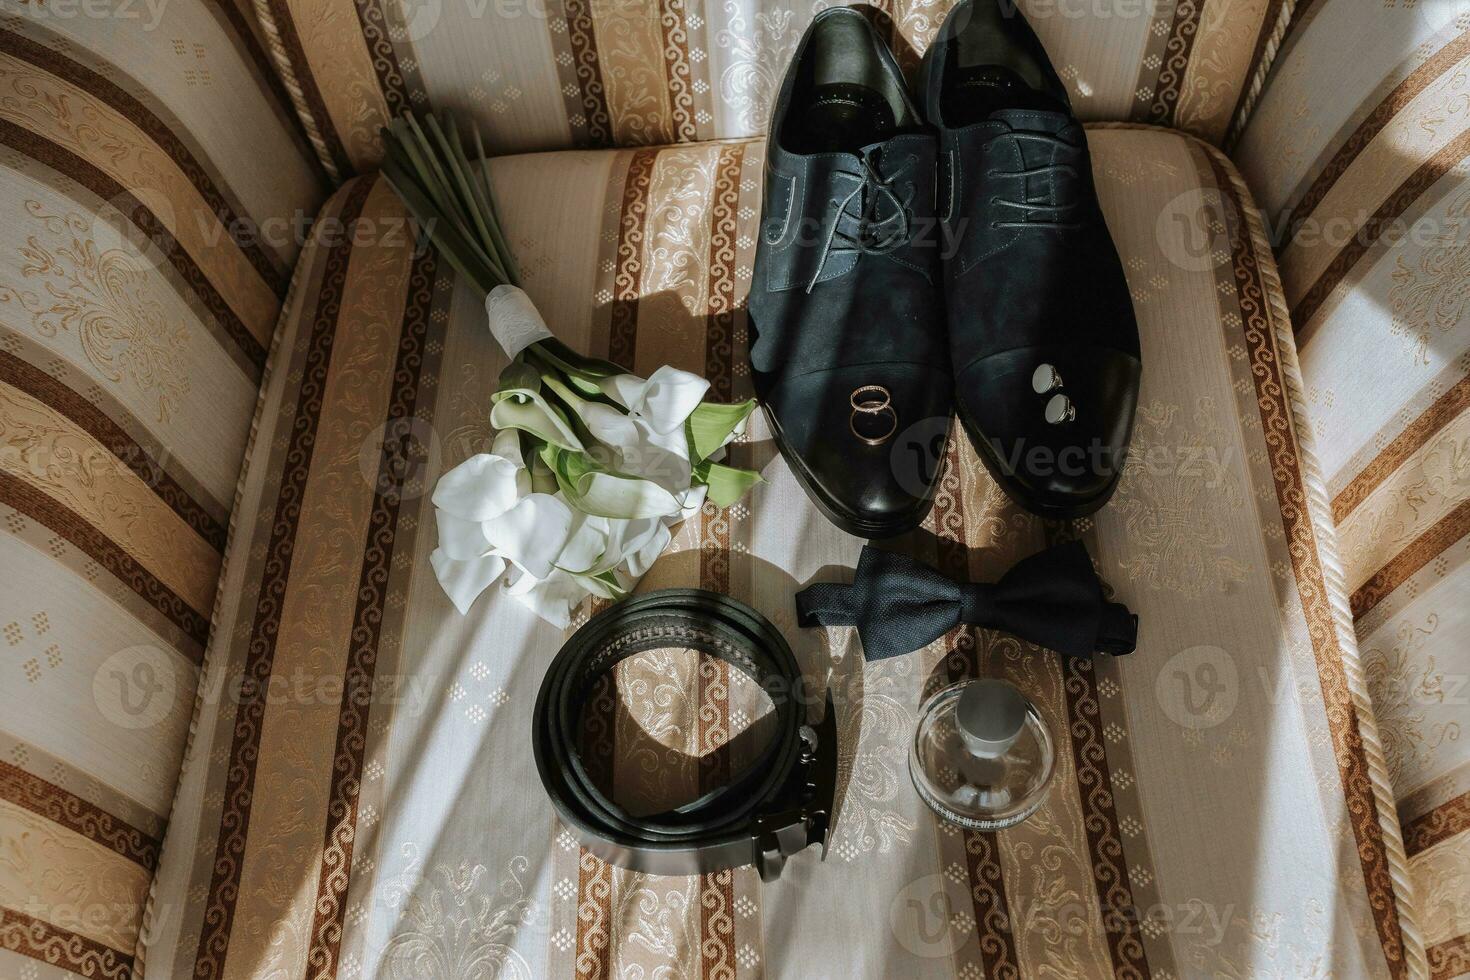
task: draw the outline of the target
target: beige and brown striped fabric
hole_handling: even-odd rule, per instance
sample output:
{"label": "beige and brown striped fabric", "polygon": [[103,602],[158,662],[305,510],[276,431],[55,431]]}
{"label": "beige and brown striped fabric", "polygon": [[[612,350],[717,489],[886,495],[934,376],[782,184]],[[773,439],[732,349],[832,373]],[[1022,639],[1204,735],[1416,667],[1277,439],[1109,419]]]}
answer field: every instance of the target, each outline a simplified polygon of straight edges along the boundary
{"label": "beige and brown striped fabric", "polygon": [[1307,385],[1308,406],[1338,530],[1353,613],[1403,824],[1425,936],[1435,977],[1470,972],[1470,650],[1465,643],[1470,568],[1470,261],[1470,3],[1448,0],[1417,4],[1318,0],[1301,5],[1282,59],[1239,146],[1238,157],[1276,233],[1279,258]]}
{"label": "beige and brown striped fabric", "polygon": [[[1057,535],[1082,534],[1116,593],[1142,615],[1141,648],[1130,657],[1071,664],[1000,634],[963,629],[917,654],[865,667],[849,632],[796,629],[793,591],[853,567],[861,542],[831,527],[803,496],[759,421],[733,453],[768,479],[739,505],[688,521],[641,586],[706,585],[748,601],[782,627],[819,690],[831,674],[842,736],[841,805],[825,865],[811,852],[791,860],[780,883],[762,887],[751,868],[692,878],[645,878],[600,864],[558,826],[537,781],[527,738],[535,691],[564,635],[498,594],[459,617],[440,591],[426,559],[436,540],[429,494],[439,473],[488,444],[487,400],[505,360],[484,328],[481,303],[434,258],[362,233],[308,249],[267,386],[190,749],[156,887],[146,951],[150,973],[204,978],[305,977],[904,976],[908,977],[1298,975],[1405,977],[1424,962],[1419,929],[1402,891],[1406,861],[1332,541],[1329,505],[1299,416],[1304,396],[1274,263],[1242,184],[1224,158],[1192,138],[1155,129],[1098,128],[1092,135],[1098,182],[1142,319],[1146,372],[1135,458],[1115,501],[1094,519],[1049,528],[1006,502],[964,442],[953,449],[933,517],[902,545],[956,575],[992,576]],[[748,394],[743,305],[755,241],[763,144],[738,141],[504,157],[491,167],[529,292],[565,341],[645,373],[665,362],[706,374],[722,398]],[[1059,744],[1057,788],[1036,819],[998,834],[964,833],[934,820],[909,786],[905,758],[920,697],[938,684],[974,673],[1010,676],[1037,700]],[[672,650],[631,664],[590,714],[594,766],[625,800],[663,798],[720,781],[743,760],[713,748],[757,722],[761,705],[727,670]],[[334,197],[329,212],[371,231],[402,213],[383,182],[359,177]]]}
{"label": "beige and brown striped fabric", "polygon": [[[325,166],[341,175],[371,171],[382,154],[378,130],[390,116],[433,108],[480,124],[496,153],[588,146],[624,146],[761,135],[787,61],[812,15],[829,0],[426,0],[405,4],[376,0],[255,0],[274,55]],[[1000,0],[1023,11],[1041,36],[1084,118],[1140,121],[1177,127],[1217,142],[1250,105],[1285,23],[1288,0]],[[953,0],[885,0],[869,7],[905,65],[913,68],[951,6]]]}
{"label": "beige and brown striped fabric", "polygon": [[239,474],[267,352],[298,251],[292,219],[312,217],[323,194],[320,172],[265,69],[269,61],[237,8],[213,1],[71,8],[5,3],[0,9],[0,574],[0,951],[0,976],[131,976],[143,912],[178,777]]}

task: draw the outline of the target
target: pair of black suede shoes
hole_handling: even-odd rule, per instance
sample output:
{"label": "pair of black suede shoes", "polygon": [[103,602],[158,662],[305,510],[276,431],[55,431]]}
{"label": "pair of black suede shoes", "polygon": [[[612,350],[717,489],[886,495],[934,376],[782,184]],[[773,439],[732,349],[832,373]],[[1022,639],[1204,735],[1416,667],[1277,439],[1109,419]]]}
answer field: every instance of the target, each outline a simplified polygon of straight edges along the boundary
{"label": "pair of black suede shoes", "polygon": [[889,49],[857,9],[838,6],[817,15],[798,47],[773,113],[767,155],[762,223],[749,302],[753,378],[779,447],[810,496],[833,523],[854,534],[880,539],[914,529],[930,507],[955,412],[997,483],[1021,506],[1044,517],[1067,518],[1094,512],[1112,495],[1126,457],[1141,371],[1137,324],[1120,262],[1097,202],[1084,132],[1038,39],[1009,0],[967,0],[954,8],[925,56],[917,105]]}

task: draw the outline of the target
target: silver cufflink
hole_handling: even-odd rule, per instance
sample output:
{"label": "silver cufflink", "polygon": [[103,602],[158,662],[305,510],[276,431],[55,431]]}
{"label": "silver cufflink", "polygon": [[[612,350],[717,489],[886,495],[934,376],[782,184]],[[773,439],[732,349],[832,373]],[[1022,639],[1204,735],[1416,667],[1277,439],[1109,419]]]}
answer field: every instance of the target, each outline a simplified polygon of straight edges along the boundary
{"label": "silver cufflink", "polygon": [[1058,391],[1063,385],[1063,379],[1055,366],[1049,363],[1042,363],[1034,370],[1031,381],[1033,391],[1043,395],[1052,392],[1057,392],[1045,403],[1044,416],[1049,424],[1059,424],[1071,421],[1075,418],[1075,407],[1067,396]]}
{"label": "silver cufflink", "polygon": [[1044,417],[1049,424],[1059,424],[1071,421],[1075,418],[1075,407],[1066,395],[1058,393],[1047,401],[1044,411]]}
{"label": "silver cufflink", "polygon": [[1060,374],[1054,366],[1046,362],[1037,367],[1033,373],[1031,381],[1033,390],[1038,394],[1044,394],[1061,387],[1063,383]]}

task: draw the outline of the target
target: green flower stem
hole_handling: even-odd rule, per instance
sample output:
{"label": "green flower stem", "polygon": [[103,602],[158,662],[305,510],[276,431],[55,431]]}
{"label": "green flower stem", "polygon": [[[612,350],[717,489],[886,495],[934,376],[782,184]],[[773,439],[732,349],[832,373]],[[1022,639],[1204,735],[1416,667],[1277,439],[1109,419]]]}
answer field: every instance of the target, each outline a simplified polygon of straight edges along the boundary
{"label": "green flower stem", "polygon": [[[462,211],[468,215],[479,235],[479,241],[494,241],[483,217],[487,209],[475,197],[471,184],[450,141],[444,134],[435,117],[429,116],[428,126],[443,157],[451,184],[451,190],[458,192]],[[493,248],[485,252],[501,281],[509,281],[504,268],[499,262]]]}
{"label": "green flower stem", "polygon": [[584,446],[589,450],[601,444],[591,433],[582,418],[583,408],[587,403],[551,372],[547,372],[540,375],[541,382],[556,400],[560,401],[567,411],[560,413],[566,420]]}
{"label": "green flower stem", "polygon": [[[450,175],[439,159],[442,149],[437,151],[413,116],[407,116],[408,128],[411,132],[411,138],[404,141],[405,145],[413,155],[417,165],[415,170],[427,186],[432,200],[439,204],[443,215],[449,219],[465,241],[488,267],[497,285],[508,281],[504,268],[497,260],[492,247],[487,249],[474,234],[473,219],[466,211],[474,212],[473,208],[466,209],[456,195]],[[437,125],[431,115],[430,126],[437,132]]]}
{"label": "green flower stem", "polygon": [[[520,286],[519,270],[512,251],[502,231],[502,222],[496,202],[490,178],[488,162],[477,125],[472,125],[471,130],[474,136],[477,163],[473,165],[478,171],[484,190],[484,198],[487,208],[488,226],[492,239],[491,244],[502,259],[508,277],[506,281],[509,285]],[[457,138],[457,131],[452,128],[453,132]]]}

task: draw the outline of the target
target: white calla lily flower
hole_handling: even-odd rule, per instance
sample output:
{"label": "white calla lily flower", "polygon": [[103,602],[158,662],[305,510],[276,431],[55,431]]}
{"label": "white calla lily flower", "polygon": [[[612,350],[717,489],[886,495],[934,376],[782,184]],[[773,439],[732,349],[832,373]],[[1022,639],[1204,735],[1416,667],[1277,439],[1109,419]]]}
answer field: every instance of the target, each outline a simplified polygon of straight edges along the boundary
{"label": "white calla lily flower", "polygon": [[678,511],[678,498],[652,480],[634,478],[630,479],[605,473],[588,472],[575,482],[574,494],[578,507],[588,512],[619,520],[634,520],[661,517]]}
{"label": "white calla lily flower", "polygon": [[437,548],[430,554],[430,563],[442,588],[461,614],[466,615],[473,603],[506,569],[506,561],[495,554],[462,561],[449,558],[443,548]]}
{"label": "white calla lily flower", "polygon": [[518,467],[522,468],[526,466],[518,430],[512,429],[505,429],[497,433],[492,442],[491,454],[511,461]]}
{"label": "white calla lily flower", "polygon": [[540,393],[529,389],[513,389],[497,393],[490,415],[490,423],[499,430],[518,429],[530,432],[539,438],[571,450],[581,451],[585,448],[572,430]]}
{"label": "white calla lily flower", "polygon": [[659,432],[645,419],[624,414],[611,406],[587,402],[581,417],[594,437],[613,451],[612,467],[621,473],[648,480],[673,494],[690,486],[692,475],[687,439],[681,425],[668,432]]}
{"label": "white calla lily flower", "polygon": [[597,402],[584,401],[578,406],[581,410],[579,416],[593,437],[603,444],[616,450],[631,444],[640,438],[640,430],[635,418],[609,405]]}
{"label": "white calla lily flower", "polygon": [[443,552],[446,558],[457,561],[463,561],[477,559],[490,553],[492,545],[484,533],[484,522],[475,520],[467,520],[439,507],[436,511],[439,538],[439,550]]}
{"label": "white calla lily flower", "polygon": [[609,525],[625,523],[606,518],[588,515],[578,515],[573,532],[555,562],[558,569],[571,573],[587,572],[595,567],[606,553],[609,536]]}
{"label": "white calla lily flower", "polygon": [[444,474],[438,482],[431,499],[435,506],[465,520],[484,521],[496,517],[512,508],[528,488],[529,475],[523,484],[520,474],[526,472],[518,462],[500,455],[481,453],[473,456]]}
{"label": "white calla lily flower", "polygon": [[593,575],[614,570],[640,552],[663,524],[665,518],[650,518],[637,520],[611,522],[605,550],[599,562],[589,570]]}
{"label": "white calla lily flower", "polygon": [[523,498],[507,511],[482,524],[483,534],[494,551],[536,578],[546,578],[551,575],[555,563],[571,536],[574,516],[570,507],[557,496],[541,493],[532,493]]}
{"label": "white calla lily flower", "polygon": [[659,523],[652,529],[650,534],[640,540],[635,548],[631,546],[624,560],[627,572],[635,579],[642,577],[668,546],[672,539],[672,532],[667,524]]}
{"label": "white calla lily flower", "polygon": [[665,433],[678,429],[699,405],[710,386],[709,381],[694,374],[665,365],[660,367],[647,379],[630,374],[615,375],[601,380],[598,385],[601,391],[635,415],[644,419],[658,432]]}
{"label": "white calla lily flower", "polygon": [[705,502],[708,487],[701,484],[689,488],[679,495],[680,509],[676,523],[693,517],[699,514]]}
{"label": "white calla lily flower", "polygon": [[544,620],[558,628],[565,629],[569,624],[572,611],[589,592],[580,578],[564,571],[557,570],[544,578],[538,578],[522,570],[507,583],[506,591]]}

